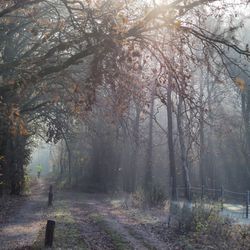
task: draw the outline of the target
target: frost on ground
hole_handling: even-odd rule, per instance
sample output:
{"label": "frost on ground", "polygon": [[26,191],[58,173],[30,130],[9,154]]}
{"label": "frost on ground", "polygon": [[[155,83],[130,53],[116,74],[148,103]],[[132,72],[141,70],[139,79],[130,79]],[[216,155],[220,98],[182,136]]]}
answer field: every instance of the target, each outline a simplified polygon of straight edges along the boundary
{"label": "frost on ground", "polygon": [[[1,245],[1,249],[43,249],[45,227],[47,219],[52,219],[56,221],[53,249],[65,249],[122,250],[137,249],[141,250],[148,249],[164,250],[169,249],[230,249],[236,249],[249,250],[250,242],[250,233],[249,228],[232,225],[228,222],[223,220],[221,222],[218,216],[212,213],[205,216],[199,213],[193,214],[190,221],[180,221],[172,216],[170,221],[168,209],[158,208],[144,210],[130,206],[124,205],[124,201],[120,198],[111,198],[105,195],[89,194],[74,192],[55,192],[54,207],[47,209],[47,185],[41,182],[33,188],[32,195],[16,208],[16,213],[10,216],[8,220],[1,224],[1,233],[0,237]],[[187,218],[187,214],[182,214],[183,218]]]}
{"label": "frost on ground", "polygon": [[6,211],[5,213],[7,220],[1,221],[0,228],[0,235],[1,249],[13,249],[21,247],[26,246],[32,245],[36,238],[38,233],[44,222],[43,218],[44,210],[47,204],[46,202],[45,189],[45,185],[43,181],[39,180],[31,189],[31,195],[22,199],[26,199],[22,202],[15,202],[16,208],[12,207],[12,211]]}

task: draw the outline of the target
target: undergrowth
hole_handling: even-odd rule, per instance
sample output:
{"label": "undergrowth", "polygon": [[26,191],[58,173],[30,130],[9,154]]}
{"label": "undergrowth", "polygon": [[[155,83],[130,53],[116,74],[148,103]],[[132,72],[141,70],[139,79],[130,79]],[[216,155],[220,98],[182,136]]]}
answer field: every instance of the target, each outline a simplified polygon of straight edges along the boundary
{"label": "undergrowth", "polygon": [[233,249],[250,250],[250,226],[236,225],[230,218],[222,217],[219,213],[219,206],[206,206],[204,201],[196,204],[191,208],[186,202],[181,208],[177,204],[173,204],[172,211],[177,221],[173,228],[176,238],[178,234],[180,240],[178,244],[183,249],[221,249],[219,250],[228,249]]}
{"label": "undergrowth", "polygon": [[145,190],[141,188],[137,189],[131,196],[130,198],[131,200],[131,205],[136,208],[155,207],[161,207],[163,206],[165,201],[166,201],[166,194],[161,186],[157,184],[154,184],[152,187],[151,191],[146,195],[145,192]]}

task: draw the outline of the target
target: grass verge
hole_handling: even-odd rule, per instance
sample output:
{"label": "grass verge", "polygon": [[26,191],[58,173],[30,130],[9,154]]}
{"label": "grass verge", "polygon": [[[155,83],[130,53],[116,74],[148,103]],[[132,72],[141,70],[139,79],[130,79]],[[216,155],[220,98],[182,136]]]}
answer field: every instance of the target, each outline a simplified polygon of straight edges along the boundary
{"label": "grass verge", "polygon": [[[54,236],[53,249],[80,249],[84,250],[88,248],[87,247],[80,234],[77,223],[74,219],[70,211],[69,206],[66,201],[60,200],[62,201],[56,201],[53,207],[48,209],[48,211],[46,215],[46,219],[51,219],[56,221]],[[37,238],[32,247],[32,250],[45,249],[44,246],[45,229],[46,225],[44,225],[40,231]]]}

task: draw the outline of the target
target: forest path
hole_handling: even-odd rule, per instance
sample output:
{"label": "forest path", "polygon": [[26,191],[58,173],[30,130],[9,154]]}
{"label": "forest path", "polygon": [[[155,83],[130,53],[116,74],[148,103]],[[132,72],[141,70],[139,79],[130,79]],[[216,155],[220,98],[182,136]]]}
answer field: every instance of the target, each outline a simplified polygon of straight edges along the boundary
{"label": "forest path", "polygon": [[[56,191],[54,194],[54,206],[47,210],[47,196],[46,194],[48,187],[47,181],[40,179],[31,189],[32,194],[27,198],[16,208],[15,213],[11,213],[4,222],[0,222],[0,249],[8,249],[12,250],[16,249],[33,249],[31,250],[43,249],[45,224],[47,219],[54,219],[56,223],[54,245],[53,249],[100,250],[128,250],[133,249],[144,250],[148,249],[152,250],[179,249],[182,248],[173,248],[174,243],[171,239],[172,230],[168,230],[168,212],[161,209],[140,210],[127,206],[126,199],[122,197],[110,197],[100,194],[89,194],[70,191]],[[29,246],[29,248],[24,247]]]}
{"label": "forest path", "polygon": [[[44,231],[45,222],[49,218],[55,219],[56,224],[54,249],[74,249],[109,250],[123,250],[136,249],[140,250],[151,249],[168,249],[167,244],[156,237],[150,230],[146,222],[138,220],[138,217],[134,217],[127,214],[128,210],[116,205],[113,200],[104,195],[92,194],[94,195],[74,192],[67,192],[59,191],[54,194],[55,201],[52,210],[47,210],[47,192],[48,186],[46,180],[39,179],[36,184],[31,187],[31,195],[23,199],[22,203],[6,217],[6,220],[0,224],[0,249],[6,250],[23,249],[43,249]],[[151,226],[151,222],[147,223]],[[69,213],[69,219],[67,213]]]}
{"label": "forest path", "polygon": [[24,246],[32,245],[36,238],[38,233],[42,226],[42,220],[45,208],[47,207],[45,192],[48,188],[44,179],[38,179],[36,183],[31,186],[31,193],[19,207],[9,215],[5,221],[0,224],[0,240],[1,244],[0,249],[11,249],[11,250],[20,248]]}
{"label": "forest path", "polygon": [[[114,200],[107,198],[101,195],[93,195],[77,193],[68,195],[70,204],[70,210],[76,221],[79,223],[80,227],[81,236],[87,246],[87,249],[93,249],[97,250],[106,249],[137,249],[141,250],[148,249],[169,249],[168,244],[157,237],[150,229],[152,225],[156,222],[155,218],[147,218],[149,221],[142,221],[136,216],[130,215],[127,210],[116,205]],[[145,218],[143,215],[141,218]]]}

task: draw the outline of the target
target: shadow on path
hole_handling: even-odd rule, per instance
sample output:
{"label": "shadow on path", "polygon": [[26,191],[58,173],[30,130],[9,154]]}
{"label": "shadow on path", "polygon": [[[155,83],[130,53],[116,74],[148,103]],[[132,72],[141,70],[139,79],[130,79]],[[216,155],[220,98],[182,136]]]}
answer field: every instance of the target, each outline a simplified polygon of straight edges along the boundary
{"label": "shadow on path", "polygon": [[42,226],[42,223],[44,223],[43,218],[44,211],[47,206],[47,201],[45,193],[47,187],[44,179],[39,179],[37,184],[33,185],[31,189],[31,194],[28,199],[24,202],[20,208],[2,224],[0,224],[0,240],[1,244],[0,249],[4,250],[11,249],[11,250],[25,246],[31,245],[36,239],[38,233]]}

